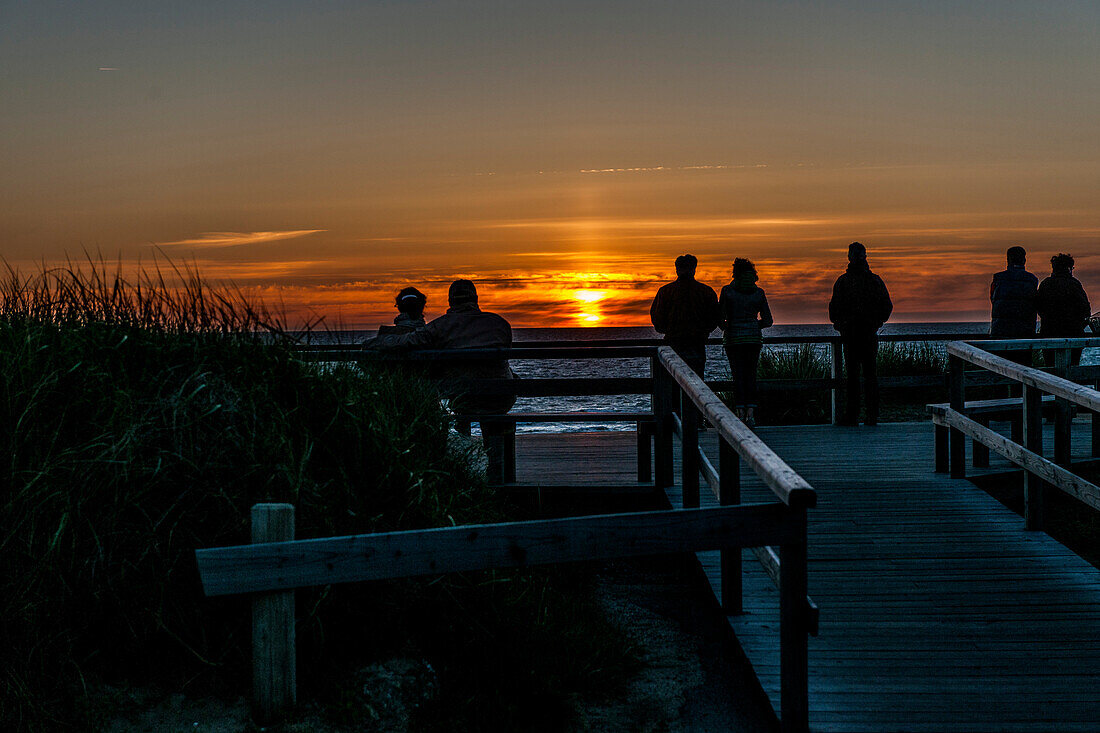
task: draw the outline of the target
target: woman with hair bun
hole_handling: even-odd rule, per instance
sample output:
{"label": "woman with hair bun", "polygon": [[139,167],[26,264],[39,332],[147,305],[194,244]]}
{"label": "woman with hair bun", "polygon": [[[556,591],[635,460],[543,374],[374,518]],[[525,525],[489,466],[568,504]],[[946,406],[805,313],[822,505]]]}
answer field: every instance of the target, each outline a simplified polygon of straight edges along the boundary
{"label": "woman with hair bun", "polygon": [[733,379],[735,412],[750,428],[755,426],[754,411],[757,405],[757,370],[762,344],[762,329],[773,326],[773,320],[764,290],[756,285],[758,278],[755,266],[749,259],[735,258],[732,270],[732,281],[720,290],[719,307],[721,316],[720,327],[724,333],[723,340]]}
{"label": "woman with hair bun", "polygon": [[379,329],[379,335],[390,335],[411,333],[420,330],[425,326],[424,311],[426,304],[426,296],[415,287],[406,287],[397,294],[395,304],[398,310],[398,314],[394,319],[394,326],[383,325]]}

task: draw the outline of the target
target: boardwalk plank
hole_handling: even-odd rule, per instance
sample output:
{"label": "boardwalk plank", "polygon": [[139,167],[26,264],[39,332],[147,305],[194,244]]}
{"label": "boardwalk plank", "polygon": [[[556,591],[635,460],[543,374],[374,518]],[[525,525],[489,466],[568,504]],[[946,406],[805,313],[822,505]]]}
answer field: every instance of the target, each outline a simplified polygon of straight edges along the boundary
{"label": "boardwalk plank", "polygon": [[[1100,727],[1100,572],[1045,534],[1024,531],[1022,519],[968,482],[933,473],[932,425],[918,423],[851,428],[816,426],[759,429],[759,436],[817,490],[818,506],[809,511],[809,592],[821,609],[820,635],[810,640],[810,723],[814,731],[1096,731]],[[636,471],[634,433],[604,434],[594,437],[519,436],[521,471],[530,465],[544,482],[567,483],[589,473],[614,484],[628,482]],[[728,619],[775,708],[779,709],[778,594],[750,553],[743,553],[745,613]],[[774,500],[772,494],[751,471],[742,470],[742,497],[745,502]],[[1076,460],[1088,456],[1090,431],[1080,420],[1075,424],[1073,454]],[[715,593],[720,593],[718,553],[698,553]],[[703,432],[699,441],[712,461],[718,457],[714,434]],[[538,437],[541,460],[527,464],[525,440]],[[1006,470],[1010,465],[994,454],[989,468],[974,473]],[[716,504],[710,492],[702,491],[703,507]],[[679,503],[678,485],[667,492],[675,507]],[[1010,424],[993,422],[994,428],[1008,435]]]}

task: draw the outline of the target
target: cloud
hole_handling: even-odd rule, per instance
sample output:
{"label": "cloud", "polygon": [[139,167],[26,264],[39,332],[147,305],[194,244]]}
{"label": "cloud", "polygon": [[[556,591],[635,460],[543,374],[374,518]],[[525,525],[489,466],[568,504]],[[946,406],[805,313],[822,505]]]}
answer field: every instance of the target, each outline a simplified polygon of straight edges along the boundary
{"label": "cloud", "polygon": [[118,71],[121,69],[117,67],[98,67],[98,71],[105,72],[111,72]]}
{"label": "cloud", "polygon": [[267,231],[251,232],[206,232],[195,238],[162,243],[158,246],[188,246],[204,248],[216,248],[255,244],[298,238],[312,234],[327,231],[322,229],[304,230]]}

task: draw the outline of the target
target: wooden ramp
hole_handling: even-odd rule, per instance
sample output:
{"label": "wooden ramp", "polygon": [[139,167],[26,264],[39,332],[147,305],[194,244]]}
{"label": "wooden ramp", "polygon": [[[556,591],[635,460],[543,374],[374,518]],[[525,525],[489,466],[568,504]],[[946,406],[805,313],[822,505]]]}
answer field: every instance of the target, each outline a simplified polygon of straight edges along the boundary
{"label": "wooden ramp", "polygon": [[[818,506],[809,512],[809,593],[821,609],[820,635],[810,639],[810,725],[815,731],[1100,731],[1100,572],[1045,534],[1024,531],[1022,519],[969,483],[932,472],[932,426],[926,422],[851,428],[824,426],[760,428],[760,436],[818,491]],[[635,470],[634,433],[520,436],[518,480],[561,483],[596,474],[615,484],[629,479]],[[778,596],[750,553],[745,553],[745,613],[729,620],[775,707],[779,704]],[[750,472],[743,473],[744,501],[766,501],[772,498]],[[717,552],[699,555],[714,586],[718,585]],[[524,457],[539,443],[544,462],[528,470]],[[713,436],[702,435],[708,455],[716,454]]]}

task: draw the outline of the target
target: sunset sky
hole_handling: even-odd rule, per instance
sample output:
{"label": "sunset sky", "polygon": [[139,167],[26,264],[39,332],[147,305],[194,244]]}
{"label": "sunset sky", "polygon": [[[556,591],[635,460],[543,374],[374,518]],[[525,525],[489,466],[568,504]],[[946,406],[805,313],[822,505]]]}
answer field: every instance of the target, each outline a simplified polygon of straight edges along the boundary
{"label": "sunset sky", "polygon": [[92,251],[131,265],[160,257],[195,263],[210,279],[231,281],[297,317],[324,316],[327,324],[370,328],[392,319],[394,292],[413,283],[429,294],[428,317],[444,311],[448,282],[466,276],[478,282],[482,304],[521,326],[644,325],[656,287],[672,277],[674,256],[689,251],[700,257],[700,278],[720,288],[736,255],[755,259],[778,323],[824,323],[830,286],[844,266],[847,243],[859,239],[894,295],[896,320],[987,320],[989,280],[1012,243],[1028,248],[1030,270],[1044,277],[1055,252],[1074,253],[1079,277],[1100,311],[1100,2],[1022,2],[727,2],[434,2],[407,0],[368,2],[20,2],[0,0],[0,256],[22,270]]}

